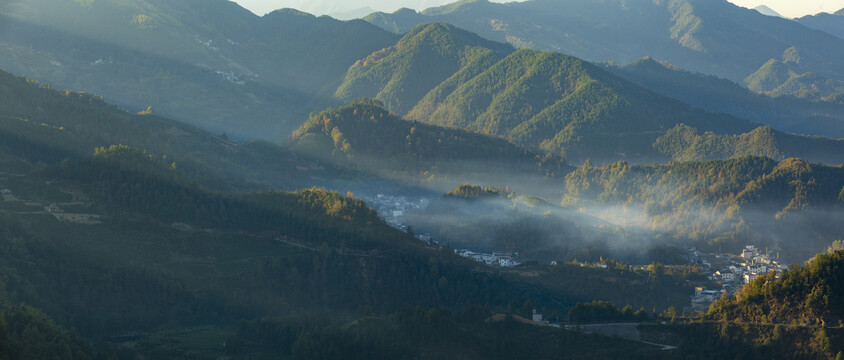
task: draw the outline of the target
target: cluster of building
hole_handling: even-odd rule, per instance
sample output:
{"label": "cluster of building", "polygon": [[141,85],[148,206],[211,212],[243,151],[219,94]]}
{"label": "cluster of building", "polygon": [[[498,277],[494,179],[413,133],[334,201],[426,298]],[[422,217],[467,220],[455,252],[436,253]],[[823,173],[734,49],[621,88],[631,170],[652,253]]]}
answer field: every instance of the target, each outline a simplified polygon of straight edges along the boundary
{"label": "cluster of building", "polygon": [[363,198],[372,209],[376,210],[383,220],[392,227],[405,231],[407,230],[406,221],[407,211],[413,209],[423,209],[430,205],[430,199],[422,198],[417,201],[408,201],[405,196],[394,196],[382,194],[378,194],[373,198],[364,197]]}
{"label": "cluster of building", "polygon": [[[760,277],[773,272],[778,278],[787,266],[778,256],[772,256],[769,251],[761,252],[756,246],[747,245],[740,255],[720,254],[714,255],[713,262],[720,263],[719,269],[709,274],[709,279],[721,284],[722,290],[708,290],[702,287],[696,288],[695,294],[691,298],[691,312],[698,313],[706,311],[712,303],[721,297],[732,295],[745,284],[749,283]],[[712,267],[711,263],[705,260],[697,250],[693,248],[689,250],[691,260],[695,260],[699,264],[707,271],[711,271]]]}
{"label": "cluster of building", "polygon": [[691,296],[691,312],[696,314],[706,312],[709,308],[711,304],[723,296],[727,293],[727,289],[717,290],[708,290],[704,287],[695,287],[695,295]]}
{"label": "cluster of building", "polygon": [[727,261],[728,265],[710,275],[711,280],[718,281],[725,284],[736,283],[741,283],[746,284],[751,282],[760,277],[772,272],[778,277],[787,266],[777,257],[772,256],[767,250],[764,254],[754,246],[748,244],[739,256],[725,255],[716,255],[720,258]]}
{"label": "cluster of building", "polygon": [[475,260],[491,266],[506,267],[514,267],[520,264],[517,260],[518,256],[518,253],[503,252],[483,253],[478,253],[465,249],[456,249],[454,251],[457,255]]}
{"label": "cluster of building", "polygon": [[[408,210],[417,209],[423,209],[429,206],[431,202],[428,198],[421,198],[417,201],[410,201],[404,196],[394,196],[382,194],[378,194],[374,197],[363,197],[362,199],[366,201],[367,205],[378,212],[379,216],[389,225],[402,231],[409,231],[406,223]],[[416,234],[416,238],[423,242],[438,246],[441,245],[428,233]]]}

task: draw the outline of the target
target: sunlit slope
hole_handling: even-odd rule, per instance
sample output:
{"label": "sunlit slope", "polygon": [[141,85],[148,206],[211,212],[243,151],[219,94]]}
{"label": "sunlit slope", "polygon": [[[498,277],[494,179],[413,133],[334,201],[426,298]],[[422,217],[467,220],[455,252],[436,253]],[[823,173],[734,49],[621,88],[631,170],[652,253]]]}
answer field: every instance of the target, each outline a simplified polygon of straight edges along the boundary
{"label": "sunlit slope", "polygon": [[374,53],[364,59],[357,61],[349,70],[343,83],[336,93],[337,98],[348,101],[363,96],[374,98],[383,102],[388,110],[400,114],[406,114],[432,89],[461,72],[472,72],[465,76],[473,76],[512,51],[509,46],[481,39],[479,36],[443,23],[419,25],[402,37],[398,43]]}
{"label": "sunlit slope", "polygon": [[656,140],[653,147],[658,151],[678,161],[727,159],[751,155],[768,157],[778,160],[794,157],[814,162],[829,164],[844,164],[844,141],[815,137],[786,134],[767,127],[759,127],[749,132],[735,135],[718,135],[711,133],[702,133],[696,129],[685,125],[679,125]]}
{"label": "sunlit slope", "polygon": [[481,177],[493,182],[497,177],[501,182],[506,177],[531,176],[540,178],[561,176],[569,170],[569,166],[560,158],[533,153],[502,139],[457,129],[440,127],[419,122],[404,120],[382,108],[375,101],[363,101],[335,110],[328,110],[315,114],[289,139],[288,144],[293,150],[314,155],[329,161],[352,165],[378,173],[387,174],[401,174],[435,180],[441,177],[446,179]]}
{"label": "sunlit slope", "polygon": [[[672,99],[653,93],[580,59],[557,53],[520,50],[507,55],[496,48],[482,48],[496,43],[482,43],[462,30],[441,24],[425,24],[415,28],[393,47],[374,53],[351,68],[338,92],[344,98],[375,96],[386,101],[388,107],[402,113],[406,111],[409,119],[440,126],[454,127],[505,138],[531,150],[555,154],[580,161],[588,157],[602,161],[628,158],[635,161],[655,159],[660,156],[650,146],[658,136],[680,123],[687,123],[711,131],[726,133],[749,131],[754,127],[746,121],[724,115],[708,114]],[[418,72],[432,64],[441,64],[434,73]],[[469,59],[459,60],[471,54]]]}

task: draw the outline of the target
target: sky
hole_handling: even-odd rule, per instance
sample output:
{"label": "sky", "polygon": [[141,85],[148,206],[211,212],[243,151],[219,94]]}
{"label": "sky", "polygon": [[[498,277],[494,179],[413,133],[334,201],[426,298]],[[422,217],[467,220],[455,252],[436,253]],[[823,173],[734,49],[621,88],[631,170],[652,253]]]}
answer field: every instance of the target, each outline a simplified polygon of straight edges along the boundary
{"label": "sky", "polygon": [[[233,0],[242,6],[260,15],[279,8],[293,8],[318,15],[344,13],[367,7],[373,10],[391,12],[402,7],[406,7],[421,10],[431,7],[455,2],[457,0]],[[844,0],[729,0],[738,5],[751,8],[764,4],[787,17],[796,17],[823,12],[834,12],[844,8]],[[504,0],[491,0],[498,2],[507,2]]]}

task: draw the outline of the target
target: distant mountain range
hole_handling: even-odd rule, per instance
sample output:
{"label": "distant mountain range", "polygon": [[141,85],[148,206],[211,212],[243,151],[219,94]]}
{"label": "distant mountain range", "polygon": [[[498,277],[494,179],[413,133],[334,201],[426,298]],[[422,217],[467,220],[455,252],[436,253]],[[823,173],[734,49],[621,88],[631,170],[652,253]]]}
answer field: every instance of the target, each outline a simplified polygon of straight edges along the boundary
{"label": "distant mountain range", "polygon": [[507,42],[519,48],[558,51],[592,61],[627,63],[649,56],[692,71],[715,75],[741,82],[771,59],[780,59],[787,50],[793,48],[799,53],[805,70],[832,81],[844,82],[844,68],[837,65],[844,62],[844,39],[816,32],[791,20],[763,15],[756,11],[739,7],[724,0],[594,1],[579,0],[573,1],[533,0],[500,4],[482,0],[463,0],[450,5],[425,10],[420,13],[404,9],[391,14],[374,13],[365,20],[396,33],[404,33],[420,23],[439,21],[450,23],[496,41]]}
{"label": "distant mountain range", "polygon": [[[256,138],[277,141],[287,138],[311,112],[346,104],[359,97],[377,98],[391,111],[409,119],[503,137],[536,153],[549,152],[578,162],[584,159],[646,161],[666,159],[652,147],[654,141],[679,124],[724,135],[737,135],[754,130],[756,121],[785,131],[833,137],[844,137],[840,95],[826,95],[844,90],[832,72],[816,72],[818,59],[836,56],[838,40],[787,21],[747,13],[726,3],[700,4],[690,0],[689,19],[748,18],[756,27],[747,34],[775,33],[795,26],[808,40],[784,36],[764,49],[790,45],[741,75],[754,90],[777,98],[753,94],[723,81],[701,88],[701,77],[662,68],[660,80],[633,67],[596,66],[573,56],[522,49],[481,37],[486,32],[521,47],[520,35],[567,34],[575,24],[591,52],[611,48],[614,54],[632,54],[636,38],[651,36],[665,46],[641,48],[646,52],[696,54],[689,59],[705,59],[713,53],[727,51],[717,63],[740,69],[743,58],[709,42],[743,48],[733,39],[721,39],[707,27],[689,29],[683,44],[665,34],[661,17],[667,4],[635,2],[620,11],[614,3],[559,3],[542,0],[505,4],[469,0],[419,13],[403,10],[391,15],[374,13],[368,20],[391,19],[398,25],[439,18],[462,22],[481,16],[520,20],[536,18],[537,28],[524,33],[524,22],[502,22],[492,31],[474,23],[481,36],[446,24],[411,28],[401,37],[359,20],[344,22],[287,9],[258,17],[228,1],[164,0],[73,2],[29,1],[13,0],[0,7],[5,26],[0,35],[0,67],[56,86],[89,91],[133,112],[152,106],[157,114],[177,118],[236,140]],[[628,36],[626,44],[609,46],[593,23],[559,22],[559,9],[581,12],[604,11],[620,20],[606,26]],[[626,16],[636,11],[654,18],[640,32],[620,31],[643,20]],[[690,48],[695,41],[706,46],[701,54]],[[820,44],[831,45],[823,51],[811,50]],[[792,99],[788,94],[803,96],[810,102]],[[696,109],[671,98],[675,98],[711,112]],[[725,12],[721,16],[713,12],[719,5]]]}
{"label": "distant mountain range", "polygon": [[332,104],[331,95],[351,63],[372,52],[394,43],[397,37],[362,21],[343,22],[326,17],[319,18],[293,10],[281,10],[259,17],[229,1],[221,0],[203,1],[191,0],[173,1],[151,0],[136,1],[106,0],[88,2],[36,0],[32,1],[10,0],[0,7],[3,29],[0,33],[0,68],[60,87],[102,94],[108,101],[136,111],[151,105],[161,114],[181,119],[214,131],[242,139],[257,138],[270,139],[287,137],[311,110]]}
{"label": "distant mountain range", "polygon": [[814,15],[808,15],[794,20],[810,28],[820,30],[836,36],[839,38],[844,39],[844,9],[842,9],[833,14],[821,13]]}
{"label": "distant mountain range", "polygon": [[[781,130],[801,134],[825,136],[835,138],[844,138],[844,96],[828,97],[826,101],[818,102],[786,96],[774,97],[753,92],[731,81],[712,76],[689,72],[670,65],[656,61],[651,58],[646,58],[625,66],[606,66],[607,69],[652,91],[681,100],[691,105],[716,113],[726,113],[741,118],[769,125]],[[799,83],[805,77],[787,74],[795,77],[794,82]],[[761,80],[762,72],[753,77]],[[777,63],[788,66],[772,60],[772,64]]]}
{"label": "distant mountain range", "polygon": [[764,15],[777,17],[784,18],[786,18],[766,5],[760,5],[752,9]]}

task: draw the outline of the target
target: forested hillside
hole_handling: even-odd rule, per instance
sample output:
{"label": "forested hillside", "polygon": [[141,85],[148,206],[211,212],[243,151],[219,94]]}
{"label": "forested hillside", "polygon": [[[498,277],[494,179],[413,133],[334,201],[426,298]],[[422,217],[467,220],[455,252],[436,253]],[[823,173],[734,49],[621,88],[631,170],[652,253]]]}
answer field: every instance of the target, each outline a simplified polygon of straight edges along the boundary
{"label": "forested hillside", "polygon": [[376,52],[357,62],[350,68],[343,83],[336,93],[337,98],[348,101],[363,96],[377,99],[383,102],[388,110],[400,114],[406,114],[432,89],[454,76],[471,77],[476,75],[499,60],[512,51],[509,46],[485,40],[476,35],[447,24],[424,24],[416,27],[406,34],[394,45]]}
{"label": "forested hillside", "polygon": [[723,298],[715,303],[701,319],[683,327],[677,327],[684,338],[686,346],[682,347],[685,354],[693,354],[710,349],[713,356],[729,356],[739,354],[744,358],[778,358],[831,359],[841,357],[843,351],[840,328],[844,306],[840,301],[844,298],[840,267],[844,264],[844,253],[838,251],[817,255],[804,265],[793,265],[779,277],[772,273],[758,278],[743,288],[735,297]]}
{"label": "forested hillside", "polygon": [[[520,50],[506,56],[499,50],[480,48],[491,43],[480,43],[461,30],[441,24],[424,24],[413,29],[395,47],[374,53],[351,68],[344,83],[337,91],[345,98],[372,95],[387,100],[387,106],[398,111],[406,111],[409,119],[441,126],[454,127],[505,138],[529,149],[558,155],[578,161],[591,157],[597,161],[628,159],[632,161],[647,161],[661,157],[652,149],[652,144],[659,135],[684,122],[716,133],[732,133],[750,131],[754,125],[733,117],[706,113],[669,98],[658,95],[613,75],[594,65],[572,57],[556,53]],[[418,70],[433,63],[448,63],[432,77],[419,76]],[[413,96],[397,90],[413,89]],[[473,55],[468,59],[456,61],[467,54]],[[403,98],[401,107],[395,102]]]}
{"label": "forested hillside", "polygon": [[844,251],[834,251],[827,254],[819,254],[802,266],[793,266],[780,277],[771,274],[761,277],[744,287],[735,298],[725,299],[714,304],[705,317],[714,320],[725,319],[749,322],[760,322],[787,325],[813,325],[817,324],[836,325],[844,321],[844,285],[840,271],[844,261]]}
{"label": "forested hillside", "polygon": [[674,238],[695,240],[702,244],[729,248],[746,243],[757,243],[786,250],[785,255],[796,260],[811,256],[826,247],[842,230],[844,211],[844,168],[811,164],[802,160],[791,158],[778,162],[764,157],[744,157],[728,160],[685,162],[651,166],[631,166],[623,162],[595,168],[588,162],[566,177],[566,203],[583,201],[582,206],[601,214],[607,206],[613,210],[608,213],[617,220],[645,215],[639,221],[640,226],[670,233]]}
{"label": "forested hillside", "polygon": [[[717,0],[531,0],[507,3],[467,0],[417,13],[407,9],[346,22],[284,8],[259,17],[230,0],[0,0],[0,69],[0,114],[0,358],[81,360],[248,359],[660,359],[787,358],[839,360],[844,354],[842,266],[844,257],[844,141],[844,77],[844,39]],[[778,269],[783,262],[801,264],[741,286],[739,268],[755,277],[760,262]],[[700,316],[700,304],[723,287],[724,296]],[[631,61],[653,55],[626,67],[592,60]],[[721,77],[683,71],[668,62]]]}
{"label": "forested hillside", "polygon": [[836,79],[831,79],[809,70],[803,63],[802,55],[793,47],[786,50],[781,57],[771,59],[764,64],[755,72],[747,76],[744,81],[745,85],[752,91],[763,93],[776,97],[789,95],[795,97],[818,101],[836,102],[836,98],[844,93],[844,81]]}
{"label": "forested hillside", "polygon": [[709,132],[703,133],[691,127],[681,124],[656,140],[653,148],[675,161],[711,160],[735,158],[749,155],[769,157],[776,160],[782,160],[786,158],[795,157],[812,162],[818,162],[828,164],[844,164],[844,140],[834,140],[818,137],[813,137],[787,134],[774,130],[769,127],[759,127],[747,133],[735,135],[720,135]]}
{"label": "forested hillside", "polygon": [[203,185],[218,190],[240,190],[271,187],[278,188],[295,188],[303,185],[309,173],[296,170],[297,165],[308,164],[312,161],[290,153],[275,145],[256,142],[244,145],[235,143],[192,126],[157,116],[153,113],[131,114],[105,102],[102,98],[93,94],[70,91],[58,91],[24,78],[18,78],[0,71],[0,139],[10,152],[32,163],[56,164],[68,157],[74,159],[90,156],[95,148],[121,144],[146,151],[150,154],[176,164],[180,170]]}
{"label": "forested hillside", "polygon": [[335,110],[330,109],[313,115],[288,141],[287,145],[294,151],[335,163],[349,165],[384,176],[401,178],[407,181],[423,181],[434,187],[438,182],[452,186],[470,180],[486,182],[528,181],[532,183],[543,183],[549,187],[554,179],[561,179],[571,168],[563,159],[549,155],[541,155],[525,150],[502,139],[451,128],[439,127],[415,121],[406,121],[384,109],[377,100],[363,100]]}
{"label": "forested hillside", "polygon": [[677,99],[710,112],[725,113],[744,119],[768,125],[783,131],[836,138],[844,138],[844,102],[829,97],[829,101],[815,102],[788,96],[775,97],[754,93],[732,81],[712,76],[692,73],[657,61],[651,58],[645,58],[621,67],[607,66],[608,70],[654,92]]}
{"label": "forested hillside", "polygon": [[[4,279],[0,301],[10,304],[30,304],[65,328],[74,328],[84,340],[98,344],[94,350],[32,309],[5,310],[8,338],[0,348],[13,358],[65,356],[94,358],[97,352],[113,353],[122,360],[141,355],[161,359],[192,355],[208,357],[266,351],[259,347],[231,351],[212,345],[240,339],[233,328],[241,321],[269,317],[285,322],[303,313],[331,315],[327,323],[336,328],[367,315],[387,316],[407,306],[441,307],[460,310],[475,304],[488,304],[497,310],[530,300],[541,306],[567,307],[586,299],[543,284],[532,284],[484,270],[447,250],[441,251],[387,225],[359,199],[320,189],[231,195],[207,190],[196,182],[207,178],[195,168],[229,166],[214,154],[228,154],[246,170],[255,166],[251,148],[266,148],[266,144],[238,145],[188,126],[151,115],[130,115],[90,94],[53,91],[23,79],[5,75],[0,83],[5,102],[0,160],[0,188],[4,189],[0,209],[0,274]],[[472,156],[500,156],[539,161],[531,154],[499,139],[417,124],[419,136],[438,136],[459,154],[481,143],[489,153]],[[385,125],[399,128],[412,123],[393,118],[383,109],[358,105],[360,111],[383,112]],[[421,159],[440,159],[448,154],[420,150]],[[434,339],[442,348],[461,349]],[[241,180],[223,179],[224,184],[238,184]],[[170,140],[169,134],[180,134],[180,141]],[[123,142],[133,145],[96,145]]]}

